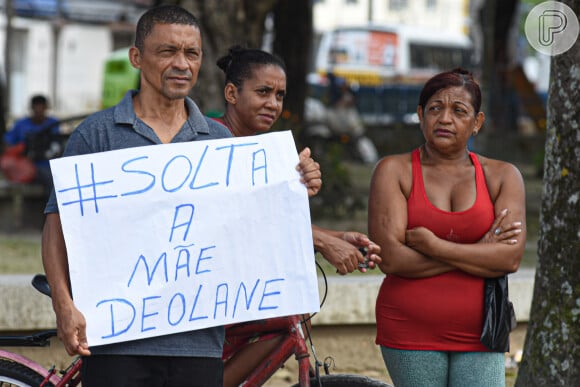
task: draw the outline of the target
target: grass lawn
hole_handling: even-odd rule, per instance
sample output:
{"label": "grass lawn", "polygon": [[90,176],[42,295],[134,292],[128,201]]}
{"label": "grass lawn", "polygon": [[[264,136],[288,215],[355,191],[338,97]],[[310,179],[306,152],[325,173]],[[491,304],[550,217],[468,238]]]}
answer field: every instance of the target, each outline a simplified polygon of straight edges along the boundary
{"label": "grass lawn", "polygon": [[[24,274],[43,273],[40,248],[40,236],[35,239],[29,236],[9,235],[0,235],[0,274]],[[536,247],[535,243],[528,243],[522,262],[522,267],[535,267],[536,263]],[[316,259],[326,275],[337,275],[335,269],[318,253]],[[367,273],[373,273],[380,274],[378,271],[370,271]],[[358,271],[350,275],[361,275]]]}
{"label": "grass lawn", "polygon": [[8,234],[0,235],[0,274],[25,274],[44,273],[41,258],[40,231],[37,236],[28,235]]}

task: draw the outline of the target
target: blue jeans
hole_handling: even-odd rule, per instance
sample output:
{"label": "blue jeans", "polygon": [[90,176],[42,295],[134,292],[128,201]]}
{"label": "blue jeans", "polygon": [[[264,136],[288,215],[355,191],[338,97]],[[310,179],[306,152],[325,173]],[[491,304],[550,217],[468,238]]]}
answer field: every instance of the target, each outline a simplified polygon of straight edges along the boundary
{"label": "blue jeans", "polygon": [[381,346],[382,355],[390,377],[396,387],[505,387],[505,361],[504,354],[499,352],[455,352],[435,351],[401,350]]}

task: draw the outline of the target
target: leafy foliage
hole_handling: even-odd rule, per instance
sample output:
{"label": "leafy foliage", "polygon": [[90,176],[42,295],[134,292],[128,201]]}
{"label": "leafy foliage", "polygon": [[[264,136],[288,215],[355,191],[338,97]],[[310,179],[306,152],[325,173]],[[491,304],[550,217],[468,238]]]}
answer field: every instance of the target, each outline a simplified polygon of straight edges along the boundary
{"label": "leafy foliage", "polygon": [[355,188],[351,174],[344,162],[346,150],[344,145],[338,143],[334,143],[326,147],[327,151],[322,157],[316,160],[320,163],[323,176],[323,186],[319,194],[311,199],[311,207],[312,217],[324,217],[338,219],[350,217],[357,211],[365,208],[365,198],[360,190]]}

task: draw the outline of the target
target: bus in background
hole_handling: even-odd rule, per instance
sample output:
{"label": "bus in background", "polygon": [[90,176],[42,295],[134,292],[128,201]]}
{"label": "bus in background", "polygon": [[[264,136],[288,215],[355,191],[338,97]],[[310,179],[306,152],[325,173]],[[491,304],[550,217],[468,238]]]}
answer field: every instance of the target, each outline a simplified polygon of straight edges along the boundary
{"label": "bus in background", "polygon": [[412,124],[417,122],[416,109],[419,94],[424,82],[434,74],[460,66],[472,69],[472,45],[468,37],[463,34],[410,26],[394,25],[390,26],[372,25],[357,27],[339,27],[322,34],[314,58],[314,67],[308,78],[311,95],[324,101],[328,99],[331,78],[341,78],[347,82],[356,94],[358,107],[364,123],[369,126],[386,126],[396,124]]}

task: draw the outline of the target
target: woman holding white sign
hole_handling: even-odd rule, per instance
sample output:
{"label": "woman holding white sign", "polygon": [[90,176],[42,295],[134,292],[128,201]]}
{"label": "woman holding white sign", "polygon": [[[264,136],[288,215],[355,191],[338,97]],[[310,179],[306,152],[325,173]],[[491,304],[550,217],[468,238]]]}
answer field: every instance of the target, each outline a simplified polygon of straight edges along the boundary
{"label": "woman holding white sign", "polygon": [[[226,126],[235,137],[250,136],[269,131],[282,113],[283,102],[286,92],[286,71],[284,63],[279,57],[258,49],[243,48],[239,46],[230,47],[229,53],[218,60],[217,64],[224,72],[226,76],[226,83],[224,89],[226,108],[224,115],[216,120]],[[315,248],[343,275],[357,270],[359,263],[364,263],[365,258],[358,248],[367,248],[370,268],[374,268],[374,263],[379,261],[380,248],[369,240],[367,236],[361,233],[337,231],[326,229],[313,225],[312,229]],[[301,154],[311,156],[307,147]]]}
{"label": "woman holding white sign", "polygon": [[[215,120],[226,126],[234,136],[250,136],[269,131],[282,113],[283,101],[286,94],[286,69],[283,61],[274,55],[261,50],[235,46],[230,48],[229,53],[218,60],[217,65],[224,71],[226,78],[224,92],[226,103],[225,115]],[[374,268],[380,261],[380,248],[365,235],[357,232],[347,232],[330,230],[312,225],[314,247],[342,274],[352,273],[366,260],[358,248],[366,248],[369,267]],[[226,340],[224,354],[225,359],[224,386],[235,386],[278,344],[278,340],[273,337],[256,332],[256,337],[229,337],[226,330]],[[310,150],[307,148],[301,152],[301,157],[310,157]],[[239,347],[244,347],[243,352],[237,352]],[[360,270],[364,272],[366,270],[363,266]],[[252,344],[247,345],[251,339]]]}

